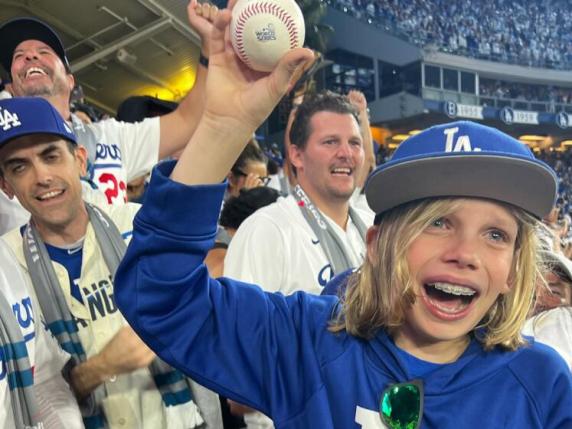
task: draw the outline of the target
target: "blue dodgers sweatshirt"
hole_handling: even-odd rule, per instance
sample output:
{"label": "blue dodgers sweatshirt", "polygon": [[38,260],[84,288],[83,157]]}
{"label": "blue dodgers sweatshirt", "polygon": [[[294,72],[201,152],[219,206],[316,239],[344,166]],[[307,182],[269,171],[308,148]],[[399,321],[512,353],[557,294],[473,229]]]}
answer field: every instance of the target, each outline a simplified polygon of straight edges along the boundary
{"label": "blue dodgers sweatshirt", "polygon": [[[344,333],[333,334],[327,330],[328,322],[337,308],[338,298],[327,296],[318,297],[300,292],[289,296],[265,293],[258,287],[224,278],[217,280],[210,278],[203,261],[214,240],[225,185],[184,186],[167,179],[174,165],[167,162],[154,171],[145,204],[135,219],[133,237],[115,278],[115,296],[120,309],[133,328],[159,356],[205,386],[230,398],[258,409],[272,417],[278,429],[321,428],[383,428],[378,412],[381,393],[390,384],[409,381],[411,377],[399,351],[388,335],[381,330],[370,342]],[[422,428],[440,429],[505,428],[572,428],[572,382],[570,372],[561,358],[550,348],[535,343],[511,353],[499,349],[486,353],[475,339],[456,362],[440,366],[423,378],[425,392]]]}

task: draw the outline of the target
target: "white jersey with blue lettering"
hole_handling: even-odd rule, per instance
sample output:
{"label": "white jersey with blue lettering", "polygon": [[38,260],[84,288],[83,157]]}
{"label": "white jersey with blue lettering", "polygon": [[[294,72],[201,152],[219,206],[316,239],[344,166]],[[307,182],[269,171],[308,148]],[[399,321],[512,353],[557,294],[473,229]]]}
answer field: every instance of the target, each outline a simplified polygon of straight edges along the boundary
{"label": "white jersey with blue lettering", "polygon": [[92,181],[105,196],[108,204],[113,205],[121,205],[127,202],[126,184],[130,181],[149,172],[158,161],[160,140],[160,122],[158,117],[145,119],[141,122],[134,123],[119,122],[112,118],[87,125],[93,132],[97,143],[95,158],[95,162],[89,166]]}
{"label": "white jersey with blue lettering", "polygon": [[[293,196],[280,199],[276,202],[259,210],[244,221],[231,241],[224,263],[224,275],[231,278],[260,285],[263,289],[288,295],[300,290],[319,295],[324,287],[333,276],[330,264],[316,236],[300,210]],[[350,253],[350,258],[355,266],[361,265],[365,256],[365,244],[357,228],[350,219],[345,231],[326,216],[324,216]],[[357,209],[355,210],[367,227],[373,224],[373,217],[371,213]]]}
{"label": "white jersey with blue lettering", "polygon": [[[68,360],[70,356],[59,348],[54,338],[46,330],[39,319],[39,310],[31,292],[27,277],[19,265],[14,255],[5,243],[0,240],[0,291],[13,310],[13,314],[0,314],[1,318],[8,317],[13,318],[18,323],[25,341],[29,360],[33,373],[33,390],[38,402],[42,423],[42,429],[60,428],[64,427],[72,429],[83,428],[83,424],[77,403],[69,387],[61,374],[62,369]],[[0,382],[0,427],[5,428],[15,427],[11,401],[7,378],[6,366],[3,354],[1,355]]]}

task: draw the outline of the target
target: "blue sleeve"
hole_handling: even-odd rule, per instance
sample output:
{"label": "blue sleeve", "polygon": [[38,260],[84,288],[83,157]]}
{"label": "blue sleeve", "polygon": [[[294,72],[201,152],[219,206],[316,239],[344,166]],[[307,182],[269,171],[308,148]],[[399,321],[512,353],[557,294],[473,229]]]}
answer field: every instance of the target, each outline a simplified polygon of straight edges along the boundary
{"label": "blue sleeve", "polygon": [[224,185],[185,186],[167,179],[174,164],[162,164],[154,171],[145,204],[134,219],[134,235],[115,277],[115,294],[118,306],[135,331],[164,360],[207,387],[230,398],[260,410],[278,422],[286,420],[302,410],[306,402],[321,386],[319,363],[315,351],[316,337],[325,332],[335,299],[314,297],[301,293],[286,297],[279,294],[267,294],[257,287],[223,278],[219,281],[210,278],[203,260],[214,241]]}

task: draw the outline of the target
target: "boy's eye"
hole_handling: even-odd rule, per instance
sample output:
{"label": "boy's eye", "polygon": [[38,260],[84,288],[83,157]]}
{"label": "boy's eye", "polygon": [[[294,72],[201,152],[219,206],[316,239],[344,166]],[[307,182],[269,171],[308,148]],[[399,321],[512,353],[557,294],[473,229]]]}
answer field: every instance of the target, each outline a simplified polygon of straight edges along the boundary
{"label": "boy's eye", "polygon": [[492,240],[501,242],[504,241],[508,241],[508,235],[502,231],[500,230],[491,230],[489,233],[489,235]]}
{"label": "boy's eye", "polygon": [[446,226],[446,220],[443,218],[438,218],[432,222],[431,226],[437,228],[442,228]]}

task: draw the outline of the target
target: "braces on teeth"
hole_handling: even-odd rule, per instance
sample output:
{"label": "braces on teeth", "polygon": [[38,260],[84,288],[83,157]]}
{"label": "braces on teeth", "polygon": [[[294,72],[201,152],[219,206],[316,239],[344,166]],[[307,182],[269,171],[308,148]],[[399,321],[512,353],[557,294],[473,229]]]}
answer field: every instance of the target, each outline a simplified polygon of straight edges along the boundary
{"label": "braces on teeth", "polygon": [[455,295],[464,296],[473,296],[476,292],[469,288],[457,285],[446,283],[441,283],[436,283],[430,284],[428,285],[443,292]]}

